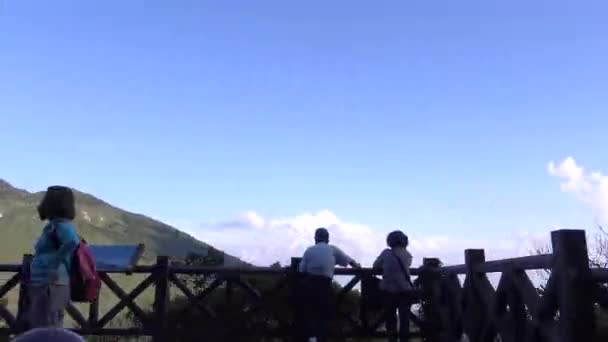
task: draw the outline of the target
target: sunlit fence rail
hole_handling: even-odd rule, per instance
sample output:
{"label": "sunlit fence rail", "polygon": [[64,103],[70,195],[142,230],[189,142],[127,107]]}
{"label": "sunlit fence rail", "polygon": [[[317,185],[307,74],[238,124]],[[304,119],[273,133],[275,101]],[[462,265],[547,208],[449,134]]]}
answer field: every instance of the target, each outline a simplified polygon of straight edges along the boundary
{"label": "sunlit fence rail", "polygon": [[[438,259],[426,258],[422,266],[411,270],[418,287],[418,303],[412,313],[414,335],[428,341],[446,342],[459,341],[465,335],[470,342],[503,341],[539,341],[558,342],[593,341],[595,337],[596,307],[606,307],[608,296],[604,283],[608,283],[608,269],[590,269],[584,230],[558,230],[551,234],[553,253],[549,254],[491,261],[485,261],[484,249],[465,250],[465,265],[441,266]],[[230,313],[241,321],[253,320],[262,311],[265,319],[252,330],[246,340],[292,340],[299,278],[293,267],[275,268],[225,268],[179,265],[171,264],[169,258],[160,256],[155,265],[137,267],[128,270],[100,269],[99,273],[106,288],[119,298],[118,302],[101,316],[98,302],[92,303],[84,315],[76,306],[70,305],[66,313],[79,325],[75,330],[83,335],[150,336],[155,341],[175,341],[175,310],[173,301],[178,295],[184,304],[178,311],[196,310],[204,319],[200,325],[201,342],[206,340],[208,327],[213,326],[216,340],[239,340],[238,332],[222,320],[226,319],[211,302],[211,296],[220,297],[223,305],[233,308]],[[376,270],[365,269],[336,269],[336,277],[348,277],[336,291],[333,320],[339,320],[344,324],[332,330],[333,339],[386,337],[381,306],[375,305],[378,297],[367,292],[367,286],[360,286],[379,274]],[[0,288],[0,299],[15,288],[20,292],[16,313],[0,303],[0,318],[6,323],[0,334],[17,334],[26,327],[27,287],[23,279],[27,279],[31,257],[25,256],[21,265],[0,265],[0,273],[13,273]],[[115,274],[142,274],[144,280],[127,293],[113,278]],[[129,327],[110,327],[108,323],[125,309],[131,314],[133,325]],[[528,270],[547,270],[548,280],[541,289],[527,274]],[[135,300],[147,290],[153,291],[154,301],[150,308],[139,306]],[[208,280],[195,290],[190,279],[203,276]],[[491,273],[499,274],[499,280],[493,284],[487,276]],[[262,280],[269,285],[261,289],[252,279]],[[278,303],[275,299],[280,294],[286,294]]]}

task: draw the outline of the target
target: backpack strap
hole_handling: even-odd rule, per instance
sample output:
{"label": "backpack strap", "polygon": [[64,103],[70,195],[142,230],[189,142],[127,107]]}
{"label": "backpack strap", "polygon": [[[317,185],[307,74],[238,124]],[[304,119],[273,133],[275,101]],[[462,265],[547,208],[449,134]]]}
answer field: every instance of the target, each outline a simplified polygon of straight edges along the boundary
{"label": "backpack strap", "polygon": [[[57,225],[52,220],[50,223],[51,226],[50,237],[51,242],[56,250],[59,251],[59,248],[60,250],[62,244],[57,231]],[[70,272],[70,268],[68,267],[68,263],[64,261],[63,263],[66,268],[67,271]]]}
{"label": "backpack strap", "polygon": [[57,228],[56,224],[52,221],[50,221],[50,238],[51,242],[56,250],[59,250],[61,246],[61,242],[58,235]]}
{"label": "backpack strap", "polygon": [[392,254],[393,254],[397,261],[400,267],[400,268],[404,275],[412,290],[415,288],[414,285],[411,280],[409,273],[404,266],[402,261],[400,257],[396,254],[394,250],[391,249]]}

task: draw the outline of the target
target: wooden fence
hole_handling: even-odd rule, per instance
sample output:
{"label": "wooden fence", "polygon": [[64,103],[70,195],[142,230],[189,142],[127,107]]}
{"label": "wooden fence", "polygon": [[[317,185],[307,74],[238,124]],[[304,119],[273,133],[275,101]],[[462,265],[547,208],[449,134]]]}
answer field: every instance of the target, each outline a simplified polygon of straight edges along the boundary
{"label": "wooden fence", "polygon": [[[606,307],[608,294],[603,284],[608,282],[608,269],[590,269],[584,230],[558,230],[551,233],[553,254],[532,256],[492,261],[485,261],[484,250],[465,250],[465,265],[441,266],[438,259],[425,258],[422,267],[410,270],[420,286],[420,310],[412,314],[414,324],[418,327],[414,335],[433,342],[456,342],[466,335],[471,342],[507,341],[543,341],[554,342],[594,341],[595,328],[595,308],[599,305]],[[225,300],[229,302],[236,288],[248,297],[250,302],[242,309],[243,319],[261,310],[269,310],[266,304],[268,298],[283,288],[294,289],[298,275],[293,268],[253,268],[241,269],[172,265],[167,257],[160,256],[155,265],[136,267],[130,270],[98,270],[106,287],[121,300],[100,318],[99,303],[90,304],[87,317],[71,304],[67,311],[79,326],[76,331],[85,335],[150,336],[156,341],[173,341],[170,335],[170,290],[175,287],[188,301],[188,305],[206,313],[209,319],[217,319],[207,300],[214,291],[224,291]],[[364,292],[357,312],[340,312],[340,302],[364,280],[377,275],[377,271],[369,269],[336,269],[336,275],[353,277],[350,281],[340,289],[336,299],[337,316],[347,321],[348,329],[335,333],[334,338],[373,337],[386,337],[382,327],[382,315],[372,313],[367,307]],[[25,299],[27,288],[21,280],[27,278],[31,256],[25,256],[22,265],[0,265],[0,272],[13,272],[13,276],[0,287],[0,298],[19,285],[19,303],[16,315],[0,304],[0,316],[8,325],[0,330],[0,334],[8,335],[20,333],[27,304]],[[275,313],[276,326],[267,329],[260,334],[289,340],[293,333],[292,322],[282,313]],[[145,279],[128,294],[112,278],[112,274],[126,273],[145,274]],[[126,307],[140,323],[128,328],[110,328],[107,324]],[[203,291],[195,293],[184,280],[185,276],[214,275],[214,279]],[[526,270],[548,270],[548,280],[545,289],[537,289],[527,274]],[[275,286],[269,291],[262,292],[246,280],[251,276],[273,278]],[[148,312],[134,302],[149,287],[154,287],[154,305]],[[491,273],[500,273],[496,288],[487,277]]]}
{"label": "wooden fence", "polygon": [[[510,342],[529,341],[567,342],[582,341],[596,341],[596,310],[598,306],[608,308],[605,284],[608,280],[608,269],[590,269],[585,234],[583,230],[559,230],[551,233],[551,239],[553,254],[531,256],[493,261],[485,261],[484,250],[465,250],[465,264],[440,268],[430,280],[434,289],[428,300],[432,302],[433,316],[430,322],[435,325],[433,341],[457,341],[464,332],[471,342],[500,341]],[[537,289],[527,274],[526,270],[549,270],[547,282],[543,289]],[[495,289],[487,277],[488,273],[500,273],[500,278]],[[464,276],[463,286],[457,276]]]}

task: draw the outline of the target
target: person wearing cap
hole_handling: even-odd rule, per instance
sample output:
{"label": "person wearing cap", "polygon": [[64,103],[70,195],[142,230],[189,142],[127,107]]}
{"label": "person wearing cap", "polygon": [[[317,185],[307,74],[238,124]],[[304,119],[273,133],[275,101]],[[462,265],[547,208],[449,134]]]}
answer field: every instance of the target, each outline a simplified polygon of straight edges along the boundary
{"label": "person wearing cap", "polygon": [[301,298],[304,304],[305,308],[302,314],[303,323],[302,334],[307,336],[300,336],[305,340],[311,337],[316,337],[318,341],[325,341],[327,333],[327,325],[329,318],[330,306],[332,291],[332,282],[336,265],[345,267],[348,266],[359,268],[361,267],[356,261],[334,245],[329,244],[329,232],[324,228],[318,228],[315,233],[315,244],[306,250],[299,264],[299,272],[303,274],[303,278]]}
{"label": "person wearing cap", "polygon": [[[410,269],[412,262],[412,256],[407,249],[409,242],[408,236],[399,229],[388,234],[386,241],[388,247],[381,253],[373,264],[373,268],[382,271],[382,279],[380,283],[380,289],[384,295],[385,318],[387,333],[389,336],[389,341],[397,341],[397,335],[401,342],[407,342],[409,337],[410,315],[410,310],[412,303],[412,290],[415,288],[411,281],[410,274]],[[397,332],[397,311],[399,319],[399,332]]]}
{"label": "person wearing cap", "polygon": [[51,186],[47,190],[37,209],[41,221],[49,221],[44,225],[40,236],[35,243],[28,289],[28,309],[27,322],[30,329],[39,328],[54,327],[61,328],[63,325],[65,309],[70,301],[70,270],[72,257],[80,241],[72,221],[75,217],[75,204],[74,195],[71,189],[61,186]]}

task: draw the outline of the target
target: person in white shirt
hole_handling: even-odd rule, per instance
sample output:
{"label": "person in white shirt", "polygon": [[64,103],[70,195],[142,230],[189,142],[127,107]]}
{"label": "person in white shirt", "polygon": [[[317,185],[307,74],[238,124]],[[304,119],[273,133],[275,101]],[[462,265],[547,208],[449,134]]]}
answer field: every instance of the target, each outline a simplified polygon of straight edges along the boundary
{"label": "person in white shirt", "polygon": [[[411,294],[414,287],[410,278],[410,269],[412,262],[412,256],[407,249],[408,243],[408,237],[403,232],[398,230],[390,233],[387,237],[387,244],[389,248],[385,249],[378,257],[372,266],[376,269],[381,269],[383,275],[380,284],[380,289],[384,292],[386,313],[386,326],[389,337],[389,341],[396,341],[397,334],[402,342],[408,341],[409,333],[410,308],[412,304]],[[397,310],[399,313],[399,333],[397,333]]]}
{"label": "person in white shirt", "polygon": [[324,228],[318,228],[315,233],[315,244],[306,250],[299,265],[299,271],[303,276],[303,280],[301,286],[300,299],[303,304],[302,321],[302,334],[301,338],[304,340],[314,336],[321,342],[326,340],[327,332],[327,324],[329,319],[330,307],[332,292],[332,282],[336,265],[345,267],[348,266],[360,268],[360,265],[352,258],[337,247],[329,244],[329,232]]}

